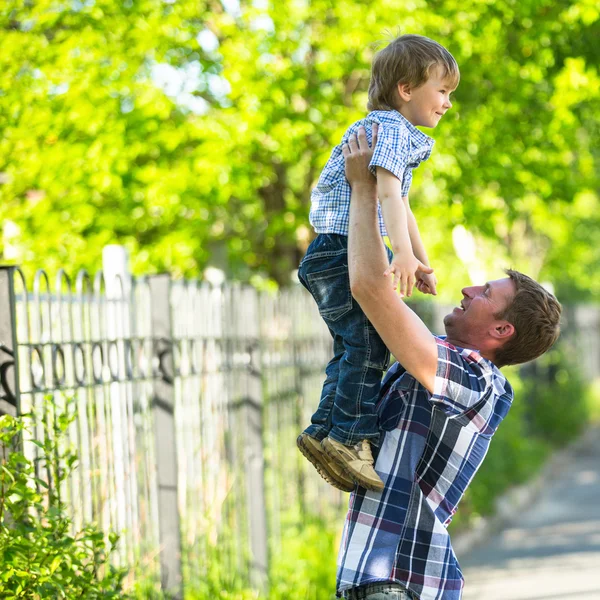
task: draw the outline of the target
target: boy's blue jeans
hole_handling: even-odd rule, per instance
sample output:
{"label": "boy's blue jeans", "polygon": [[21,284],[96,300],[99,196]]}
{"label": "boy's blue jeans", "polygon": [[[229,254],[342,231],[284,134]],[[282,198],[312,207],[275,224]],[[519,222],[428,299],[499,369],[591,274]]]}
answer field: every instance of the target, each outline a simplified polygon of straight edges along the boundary
{"label": "boy's blue jeans", "polygon": [[389,363],[390,354],[383,342],[351,294],[348,269],[347,236],[332,234],[319,234],[309,247],[299,267],[299,279],[315,299],[321,315],[328,327],[333,338],[333,356],[326,368],[326,376],[318,408],[311,418],[311,424],[304,432],[321,441],[328,436],[346,445],[353,445],[365,439],[378,446],[379,433],[376,410],[382,376]]}

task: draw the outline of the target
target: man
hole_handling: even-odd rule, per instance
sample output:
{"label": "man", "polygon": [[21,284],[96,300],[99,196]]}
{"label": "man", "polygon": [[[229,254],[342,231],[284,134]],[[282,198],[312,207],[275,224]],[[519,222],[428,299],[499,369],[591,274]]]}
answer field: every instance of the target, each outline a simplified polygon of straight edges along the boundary
{"label": "man", "polygon": [[[384,274],[389,261],[377,227],[377,184],[367,168],[372,154],[363,130],[345,146],[346,176],[352,188],[349,235],[349,270],[352,295],[397,360],[383,380],[378,409],[382,440],[374,468],[385,484],[383,491],[368,491],[360,487],[352,494],[338,559],[338,594],[353,600],[460,600],[464,581],[446,529],[461,498],[483,460],[492,436],[510,408],[514,392],[498,368],[531,360],[547,351],[558,338],[561,308],[555,297],[530,278],[510,269],[508,277],[477,286],[464,287],[462,301],[444,320],[447,338],[434,337],[417,315],[406,306]],[[324,448],[318,456],[320,469],[341,486],[348,484],[347,473]]]}

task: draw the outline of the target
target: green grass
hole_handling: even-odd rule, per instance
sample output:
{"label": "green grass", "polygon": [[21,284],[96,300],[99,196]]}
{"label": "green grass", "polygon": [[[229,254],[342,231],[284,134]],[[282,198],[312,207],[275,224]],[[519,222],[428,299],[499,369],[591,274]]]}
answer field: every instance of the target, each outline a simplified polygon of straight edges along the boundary
{"label": "green grass", "polygon": [[[335,596],[336,557],[343,520],[343,514],[337,519],[333,519],[329,522],[315,517],[307,518],[306,522],[287,526],[283,532],[281,544],[276,551],[272,553],[269,577],[269,592],[262,595],[244,585],[243,577],[227,571],[214,559],[218,556],[217,552],[208,557],[206,575],[201,583],[195,585],[194,589],[186,590],[185,600],[332,600]],[[166,600],[166,596],[160,593],[155,586],[142,581],[137,584],[134,593],[136,599],[143,600]]]}

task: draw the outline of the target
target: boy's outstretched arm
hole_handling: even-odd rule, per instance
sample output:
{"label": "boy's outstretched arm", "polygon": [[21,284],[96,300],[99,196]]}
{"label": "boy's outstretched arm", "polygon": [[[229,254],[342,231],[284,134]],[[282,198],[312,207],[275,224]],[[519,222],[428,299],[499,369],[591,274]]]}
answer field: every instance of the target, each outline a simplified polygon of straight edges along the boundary
{"label": "boy's outstretched arm", "polygon": [[[416,219],[410,207],[409,201],[408,197],[403,197],[402,199],[406,207],[407,215],[407,222],[409,235],[414,255],[424,265],[430,266],[429,260],[420,234]],[[426,276],[420,275],[417,286],[421,292],[424,292],[423,287],[418,284],[427,281],[427,291],[433,295],[437,295],[437,291],[436,286],[437,282],[434,274],[430,274]]]}
{"label": "boy's outstretched arm", "polygon": [[350,211],[349,242],[349,268],[352,293],[388,348],[405,369],[415,377],[428,391],[433,392],[437,363],[437,345],[431,333],[415,313],[405,305],[389,284],[388,280],[383,274],[388,264],[386,251],[379,232],[377,216],[377,184],[368,167],[372,152],[368,145],[365,131],[361,127],[358,138],[352,136],[344,149],[346,164],[346,176],[352,188]]}
{"label": "boy's outstretched arm", "polygon": [[391,242],[394,256],[391,264],[386,270],[386,275],[393,274],[393,286],[395,290],[399,281],[401,294],[411,296],[416,274],[424,272],[423,267],[429,267],[427,257],[416,226],[416,222],[408,204],[408,198],[402,198],[402,186],[400,180],[391,172],[381,167],[377,167],[377,192],[387,232]]}
{"label": "boy's outstretched arm", "polygon": [[377,173],[377,193],[382,210],[383,217],[387,232],[391,242],[393,254],[412,254],[413,250],[409,234],[407,212],[407,208],[402,196],[402,190],[401,183],[395,175],[386,169],[378,166],[376,169]]}

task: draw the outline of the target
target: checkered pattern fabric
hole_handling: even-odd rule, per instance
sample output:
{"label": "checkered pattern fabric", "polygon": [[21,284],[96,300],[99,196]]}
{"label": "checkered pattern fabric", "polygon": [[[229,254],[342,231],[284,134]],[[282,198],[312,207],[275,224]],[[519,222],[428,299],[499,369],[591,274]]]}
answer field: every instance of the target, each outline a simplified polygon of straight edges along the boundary
{"label": "checkered pattern fabric", "polygon": [[338,559],[338,597],[345,590],[377,582],[394,582],[403,585],[421,600],[460,600],[464,581],[446,529],[461,498],[486,455],[492,436],[510,408],[513,396],[511,386],[496,367],[473,350],[457,348],[437,337],[438,363],[433,396],[397,363],[388,372],[383,381],[378,411],[383,437],[375,467],[385,484],[384,492],[371,492],[360,488],[352,494]]}
{"label": "checkered pattern fabric", "polygon": [[[312,191],[309,219],[316,232],[348,235],[350,195],[351,190],[345,176],[342,147],[361,125],[365,127],[368,141],[372,144],[372,128],[374,123],[379,123],[377,144],[370,165],[371,170],[375,175],[377,166],[384,168],[394,174],[402,183],[402,195],[407,197],[412,181],[412,172],[420,163],[429,158],[434,142],[431,138],[420,131],[397,111],[373,111],[365,118],[351,125],[344,135],[340,144],[334,148],[330,157],[321,174],[316,187]],[[387,236],[380,206],[378,207],[379,228],[382,236]]]}

